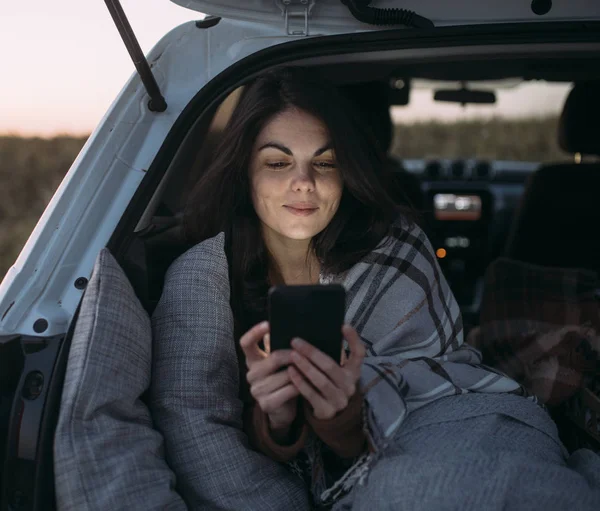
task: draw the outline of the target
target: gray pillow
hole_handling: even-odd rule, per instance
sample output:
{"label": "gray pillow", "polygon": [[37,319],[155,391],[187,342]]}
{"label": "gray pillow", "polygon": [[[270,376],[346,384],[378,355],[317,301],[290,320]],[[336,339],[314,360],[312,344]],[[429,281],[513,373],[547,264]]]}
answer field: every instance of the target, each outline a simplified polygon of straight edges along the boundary
{"label": "gray pillow", "polygon": [[167,273],[163,294],[152,318],[154,349],[150,407],[157,426],[164,434],[167,460],[178,476],[178,490],[192,509],[212,508],[238,510],[283,510],[310,509],[307,492],[301,480],[284,466],[251,449],[242,427],[243,404],[239,397],[239,373],[233,333],[233,320],[229,300],[228,264],[224,251],[224,238],[222,234],[198,244],[176,260]]}
{"label": "gray pillow", "polygon": [[185,503],[174,489],[175,479],[164,458],[164,446],[161,434],[154,429],[149,411],[139,397],[149,388],[152,348],[150,320],[120,267],[107,249],[103,249],[98,257],[82,302],[70,350],[54,446],[54,462],[57,505],[59,510],[171,509],[186,510]]}

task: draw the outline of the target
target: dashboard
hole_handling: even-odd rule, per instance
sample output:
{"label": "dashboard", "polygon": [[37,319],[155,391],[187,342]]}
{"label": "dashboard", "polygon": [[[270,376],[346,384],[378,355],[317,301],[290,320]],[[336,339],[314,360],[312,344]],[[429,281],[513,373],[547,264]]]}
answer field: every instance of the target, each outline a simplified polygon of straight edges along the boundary
{"label": "dashboard", "polygon": [[405,170],[418,178],[424,199],[424,207],[422,213],[422,224],[433,245],[441,267],[461,307],[466,327],[476,324],[483,291],[483,276],[488,265],[503,253],[515,214],[518,208],[529,176],[539,167],[539,163],[529,162],[468,160],[403,160],[402,165]]}

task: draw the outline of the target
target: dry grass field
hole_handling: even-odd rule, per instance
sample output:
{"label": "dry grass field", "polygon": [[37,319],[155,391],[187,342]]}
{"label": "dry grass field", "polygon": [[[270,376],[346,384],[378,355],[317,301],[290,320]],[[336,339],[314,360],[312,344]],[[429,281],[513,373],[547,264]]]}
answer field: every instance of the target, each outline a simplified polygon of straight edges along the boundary
{"label": "dry grass field", "polygon": [[445,123],[428,122],[396,127],[395,137],[391,151],[400,158],[432,158],[436,157],[455,158],[480,158],[542,162],[563,160],[568,156],[559,149],[557,142],[558,117],[553,117],[517,120],[493,119],[485,121],[468,121],[449,124]]}
{"label": "dry grass field", "polygon": [[85,138],[60,137],[48,139],[5,136],[0,138],[0,280],[4,275],[7,269],[13,263],[51,197],[85,142]]}
{"label": "dry grass field", "polygon": [[[85,138],[60,137],[48,139],[0,136],[0,281],[17,256],[58,185],[85,142]],[[472,121],[449,124],[431,122],[397,126],[392,152],[400,158],[473,157],[523,160],[528,161],[557,161],[566,157],[558,148],[556,142],[556,118],[510,121],[498,119],[487,121]]]}

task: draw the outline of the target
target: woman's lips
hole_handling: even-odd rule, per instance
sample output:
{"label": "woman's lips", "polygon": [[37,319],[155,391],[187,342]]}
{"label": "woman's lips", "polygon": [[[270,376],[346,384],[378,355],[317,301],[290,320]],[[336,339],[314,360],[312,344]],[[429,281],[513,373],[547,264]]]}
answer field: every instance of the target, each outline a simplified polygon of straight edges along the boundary
{"label": "woman's lips", "polygon": [[285,205],[284,208],[292,214],[298,216],[309,216],[315,213],[318,209],[317,207],[304,207],[306,206],[297,207]]}

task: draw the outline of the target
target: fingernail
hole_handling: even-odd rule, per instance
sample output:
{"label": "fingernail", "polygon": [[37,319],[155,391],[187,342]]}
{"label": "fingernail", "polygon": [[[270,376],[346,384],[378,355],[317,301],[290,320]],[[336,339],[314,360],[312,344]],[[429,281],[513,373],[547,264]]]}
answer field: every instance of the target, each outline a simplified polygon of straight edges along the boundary
{"label": "fingernail", "polygon": [[291,345],[294,347],[302,347],[305,343],[302,339],[298,338],[294,338],[293,340],[292,338]]}

